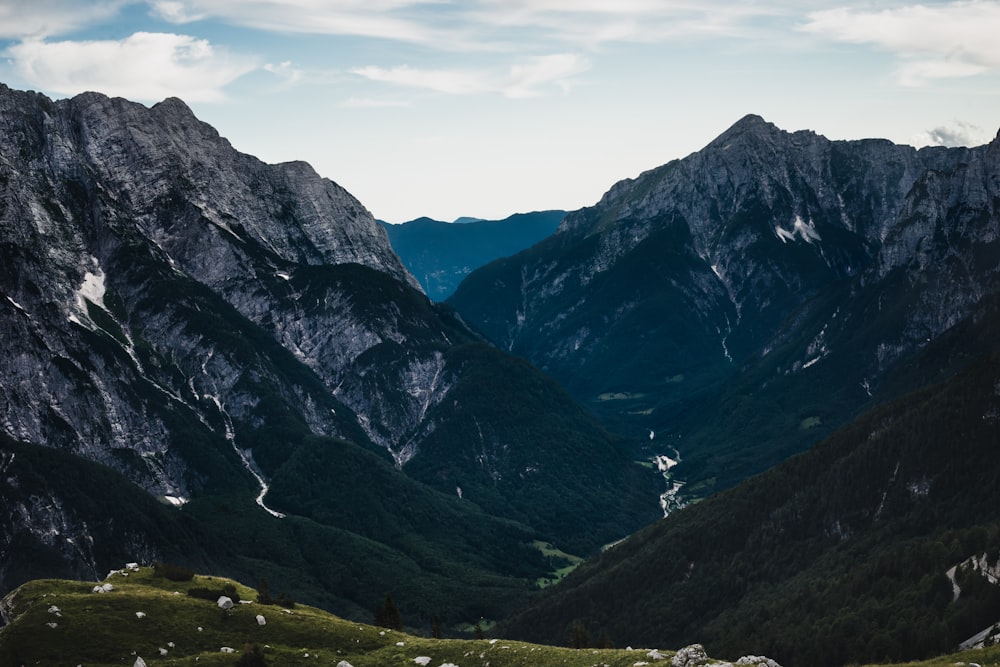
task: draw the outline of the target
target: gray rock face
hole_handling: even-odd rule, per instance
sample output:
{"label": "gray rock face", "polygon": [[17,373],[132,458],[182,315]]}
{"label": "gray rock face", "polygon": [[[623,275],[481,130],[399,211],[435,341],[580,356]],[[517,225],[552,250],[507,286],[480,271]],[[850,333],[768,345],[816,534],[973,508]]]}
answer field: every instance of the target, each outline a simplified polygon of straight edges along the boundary
{"label": "gray rock face", "polygon": [[[751,443],[741,443],[739,430],[766,404],[746,408],[747,418],[733,431],[698,434],[704,424],[723,421],[745,397],[768,391],[771,405],[795,404],[810,384],[798,379],[810,374],[816,386],[832,387],[847,416],[888,384],[888,374],[981,308],[987,308],[1000,286],[1000,141],[974,148],[911,148],[882,140],[832,141],[809,131],[787,133],[755,116],[746,117],[700,151],[614,185],[595,206],[568,214],[557,233],[528,251],[479,269],[467,278],[449,301],[463,318],[502,347],[531,359],[622,431],[683,433],[685,466],[699,469],[695,482],[717,477],[718,446],[751,447],[783,438],[784,456],[817,440],[774,432],[755,432]],[[777,457],[764,448],[739,453],[744,462]],[[726,485],[760,470],[751,468],[730,478]],[[701,415],[699,423],[680,423],[690,414]],[[822,422],[836,426],[841,416],[832,414]],[[711,402],[731,388],[733,396]]]}
{"label": "gray rock face", "polygon": [[[183,502],[208,481],[178,449],[177,415],[262,479],[251,454],[238,446],[239,430],[261,424],[266,396],[292,406],[315,434],[357,437],[358,426],[405,461],[399,441],[448,390],[440,350],[449,344],[435,316],[425,307],[423,316],[392,302],[397,294],[420,306],[419,286],[392,251],[384,230],[355,198],[302,163],[268,165],[237,151],[175,98],[150,107],[90,93],[59,102],[0,86],[0,329],[8,353],[0,362],[0,430],[17,439],[63,448],[118,469],[153,494]],[[58,523],[70,534],[67,516],[52,499],[40,498],[15,511],[44,534],[43,524]],[[380,292],[379,298],[358,298],[357,287],[367,283]],[[316,375],[303,375],[297,364],[306,364]],[[409,441],[405,449],[411,456],[419,443]],[[369,381],[375,371],[383,382]]]}
{"label": "gray rock face", "polygon": [[[85,517],[59,495],[87,491],[26,472],[38,451],[13,461],[14,440],[54,448],[110,467],[173,508],[197,499],[252,498],[276,519],[288,512],[321,514],[329,527],[392,540],[429,518],[423,510],[402,518],[400,531],[364,521],[341,502],[333,514],[316,508],[347,489],[367,487],[357,503],[377,504],[391,495],[431,497],[461,515],[517,517],[511,535],[533,522],[561,538],[577,538],[586,550],[643,524],[646,494],[653,499],[654,482],[586,413],[537,370],[490,349],[448,310],[429,301],[392,251],[385,231],[352,196],[302,163],[267,165],[234,149],[176,99],[148,107],[91,93],[58,102],[0,87],[0,331],[7,353],[0,360],[0,469],[0,503],[12,510],[0,519],[0,590],[26,572],[6,559],[22,537],[85,577],[101,569],[102,558],[164,558],[154,539],[170,544],[165,531],[106,520],[96,500]],[[488,378],[514,366],[532,388],[529,395],[492,385],[488,401],[470,400]],[[548,400],[561,416],[524,427],[510,416]],[[316,454],[324,465],[304,492],[292,481]],[[571,444],[574,456],[545,456],[544,448]],[[145,518],[166,510],[142,497]],[[470,503],[456,507],[458,479]],[[317,451],[338,439],[345,450]],[[562,491],[554,503],[549,488],[557,481]],[[495,451],[472,451],[487,439]],[[604,521],[600,536],[591,519]]]}
{"label": "gray rock face", "polygon": [[[990,214],[995,188],[996,149],[919,149],[879,140],[835,142],[808,131],[785,133],[757,116],[747,116],[699,152],[614,185],[596,206],[567,215],[556,237],[539,250],[512,260],[519,267],[520,285],[496,284],[491,289],[519,291],[518,298],[489,298],[474,280],[452,301],[503,346],[526,355],[563,378],[574,378],[588,354],[617,344],[615,326],[647,308],[641,286],[631,285],[619,297],[620,309],[599,321],[580,326],[580,319],[595,320],[587,309],[598,279],[611,280],[628,266],[653,263],[653,251],[689,263],[679,275],[658,271],[682,295],[684,313],[708,337],[717,341],[706,361],[717,362],[732,354],[743,356],[765,344],[792,310],[833,282],[857,275],[874,264],[881,275],[916,256],[918,240],[927,238],[959,201],[970,211],[963,223],[949,222],[950,234],[968,238],[969,227]],[[481,280],[485,284],[499,271],[486,269]],[[995,225],[977,233],[994,235]]]}

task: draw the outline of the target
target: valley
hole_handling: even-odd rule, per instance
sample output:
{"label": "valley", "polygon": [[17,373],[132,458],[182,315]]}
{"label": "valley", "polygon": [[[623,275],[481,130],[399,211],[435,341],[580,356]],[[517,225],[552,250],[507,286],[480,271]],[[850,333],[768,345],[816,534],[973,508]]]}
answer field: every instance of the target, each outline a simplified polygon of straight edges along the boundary
{"label": "valley", "polygon": [[[1000,441],[1000,139],[976,148],[911,148],[882,140],[832,141],[811,131],[786,132],[757,116],[746,116],[699,151],[613,185],[595,206],[477,222],[381,224],[348,191],[299,162],[267,164],[240,152],[175,97],[149,107],[91,92],[61,101],[0,86],[0,330],[9,353],[0,360],[0,591],[8,594],[0,650],[49,663],[86,644],[92,664],[120,664],[124,643],[139,643],[132,606],[148,605],[212,629],[212,634],[174,654],[208,664],[237,664],[213,645],[254,644],[254,631],[286,633],[270,649],[275,662],[320,653],[317,664],[547,664],[664,664],[688,645],[703,644],[710,655],[765,655],[778,664],[827,666],[930,659],[991,638],[1000,618],[998,485]],[[257,627],[243,607],[224,617],[144,571],[98,602],[90,587],[125,562],[169,562],[232,581],[249,600],[260,580],[300,604],[310,628],[283,614]],[[411,632],[398,641],[367,626],[390,595]],[[87,622],[46,620],[43,596],[60,596],[59,612]],[[235,638],[221,638],[231,615],[241,618]],[[46,645],[38,634],[50,631],[69,642]],[[473,639],[477,626],[505,644]],[[142,645],[152,665],[163,646]],[[430,628],[453,640],[419,639]],[[988,645],[968,660],[995,658]],[[98,633],[95,619],[116,620]]]}

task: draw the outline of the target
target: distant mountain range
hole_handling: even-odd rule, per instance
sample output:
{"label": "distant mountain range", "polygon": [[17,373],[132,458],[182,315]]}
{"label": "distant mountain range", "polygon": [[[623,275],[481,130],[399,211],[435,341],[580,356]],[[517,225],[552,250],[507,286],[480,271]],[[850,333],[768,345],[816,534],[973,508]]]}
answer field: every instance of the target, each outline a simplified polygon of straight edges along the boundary
{"label": "distant mountain range", "polygon": [[[0,331],[7,353],[0,358],[0,589],[39,577],[100,578],[123,562],[168,560],[251,583],[265,578],[274,590],[363,621],[390,592],[406,618],[426,627],[436,615],[455,633],[495,619],[514,636],[562,643],[577,635],[672,647],[704,641],[713,655],[768,654],[784,664],[828,665],[929,655],[991,638],[1000,616],[1000,521],[996,478],[1000,471],[1000,138],[983,147],[916,149],[879,140],[833,141],[811,132],[786,133],[755,115],[742,119],[703,150],[616,185],[593,208],[462,225],[417,221],[386,231],[353,196],[301,163],[267,165],[237,151],[176,98],[148,107],[91,93],[60,101],[0,87]],[[475,266],[449,299],[439,304],[427,276]],[[423,279],[388,236],[411,233],[428,266]],[[457,260],[460,235],[501,255]],[[538,239],[510,233],[524,223]],[[554,587],[579,559],[593,557]]]}
{"label": "distant mountain range", "polygon": [[461,218],[451,223],[422,218],[398,225],[383,223],[393,248],[409,271],[417,278],[427,295],[436,301],[443,301],[452,294],[462,280],[473,270],[500,258],[512,255],[531,246],[553,233],[566,215],[566,211],[543,211],[530,213],[516,214],[502,220],[492,221],[473,218]]}

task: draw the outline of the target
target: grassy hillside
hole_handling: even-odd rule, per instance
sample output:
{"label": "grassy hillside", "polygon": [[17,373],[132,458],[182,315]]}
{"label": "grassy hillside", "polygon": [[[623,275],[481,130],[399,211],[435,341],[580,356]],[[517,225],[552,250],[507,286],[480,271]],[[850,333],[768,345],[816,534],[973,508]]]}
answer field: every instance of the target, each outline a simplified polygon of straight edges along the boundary
{"label": "grassy hillside", "polygon": [[[348,621],[312,607],[296,604],[289,607],[260,603],[258,591],[226,578],[197,575],[186,581],[173,581],[152,568],[114,571],[105,580],[114,590],[95,594],[93,582],[62,580],[36,580],[23,585],[0,602],[0,612],[8,624],[0,630],[0,665],[78,665],[92,667],[135,664],[139,657],[150,667],[175,665],[244,666],[304,664],[334,667],[381,667],[427,665],[434,667],[594,667],[631,667],[640,664],[668,666],[675,652],[648,648],[602,649],[572,649],[491,638],[470,640],[432,639],[405,632]],[[1000,665],[1000,646],[942,656],[925,662],[888,665],[883,667],[949,667],[960,664]],[[225,591],[235,600],[232,609],[222,610],[215,600],[188,595],[189,590]]]}
{"label": "grassy hillside", "polygon": [[[0,665],[133,665],[139,656],[149,665],[284,665],[302,663],[334,667],[345,661],[355,667],[439,665],[510,667],[546,665],[629,667],[643,660],[667,665],[671,652],[662,652],[658,661],[649,656],[650,650],[568,649],[491,639],[463,640],[433,639],[348,621],[303,604],[289,608],[258,603],[256,591],[226,578],[196,576],[190,581],[173,581],[157,574],[153,568],[142,568],[137,572],[113,573],[105,580],[115,588],[109,593],[93,593],[94,583],[64,580],[33,580],[4,599],[2,610],[11,623],[0,630]],[[243,601],[227,611],[219,608],[215,601],[188,596],[191,588],[220,589],[229,584]],[[249,661],[257,650],[265,662]],[[233,648],[235,653],[222,652],[222,647]]]}

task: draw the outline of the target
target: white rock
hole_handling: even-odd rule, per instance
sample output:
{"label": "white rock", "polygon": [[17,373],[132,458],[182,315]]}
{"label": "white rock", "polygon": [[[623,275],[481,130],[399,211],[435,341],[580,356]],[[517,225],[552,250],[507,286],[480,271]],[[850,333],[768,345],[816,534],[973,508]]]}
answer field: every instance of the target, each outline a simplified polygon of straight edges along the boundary
{"label": "white rock", "polygon": [[428,656],[419,656],[414,658],[413,662],[424,667],[425,667],[431,662],[431,658]]}
{"label": "white rock", "polygon": [[56,614],[60,613],[61,610],[57,606],[53,605],[48,608],[47,612],[51,614]]}
{"label": "white rock", "polygon": [[158,648],[159,653],[161,656],[165,656],[168,654],[168,650],[164,648]]}
{"label": "white rock", "polygon": [[337,665],[336,667],[354,667],[349,662],[345,661],[340,661]]}
{"label": "white rock", "polygon": [[679,650],[672,659],[671,663],[673,667],[691,667],[704,664],[708,662],[708,657],[703,646],[699,644],[693,644]]}
{"label": "white rock", "polygon": [[136,572],[140,570],[138,563],[127,563],[125,567],[125,569]]}
{"label": "white rock", "polygon": [[225,653],[235,653],[235,649],[232,648],[227,646],[224,646],[220,648],[220,652]]}
{"label": "white rock", "polygon": [[266,625],[266,620],[264,616],[262,615],[257,615],[256,618],[258,625],[262,626]]}
{"label": "white rock", "polygon": [[220,596],[217,601],[217,606],[221,609],[228,610],[234,607],[234,604],[231,598],[227,596]]}
{"label": "white rock", "polygon": [[745,665],[749,665],[765,667],[782,667],[777,662],[764,656],[747,655],[740,658],[735,664],[740,666]]}
{"label": "white rock", "polygon": [[139,612],[135,612],[135,616],[139,619],[146,617],[146,613],[141,611],[137,611]]}
{"label": "white rock", "polygon": [[170,648],[175,648],[175,643],[171,641],[172,642],[168,642],[167,645]]}
{"label": "white rock", "polygon": [[398,642],[397,641],[396,646],[401,647],[405,646],[405,643],[403,642]]}
{"label": "white rock", "polygon": [[54,629],[58,627],[58,623],[54,622],[50,622],[46,623],[50,628]]}
{"label": "white rock", "polygon": [[141,657],[137,657],[133,665],[133,667],[147,667],[146,663]]}
{"label": "white rock", "polygon": [[111,583],[106,583],[101,586],[104,592],[111,592],[116,589],[114,587]]}

